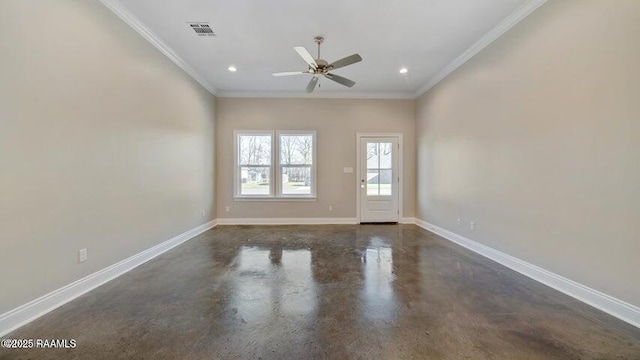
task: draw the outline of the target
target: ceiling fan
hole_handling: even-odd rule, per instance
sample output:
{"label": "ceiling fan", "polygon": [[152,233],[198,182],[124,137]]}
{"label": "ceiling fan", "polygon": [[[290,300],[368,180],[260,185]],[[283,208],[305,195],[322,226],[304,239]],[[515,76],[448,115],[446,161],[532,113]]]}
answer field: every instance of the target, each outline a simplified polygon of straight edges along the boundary
{"label": "ceiling fan", "polygon": [[329,64],[326,60],[320,58],[320,46],[325,39],[321,36],[316,36],[314,40],[318,48],[318,55],[316,60],[303,46],[298,46],[294,47],[295,50],[309,66],[308,71],[303,71],[283,72],[273,73],[273,77],[309,74],[313,76],[306,88],[306,92],[309,93],[313,92],[320,77],[322,76],[326,78],[348,87],[354,86],[355,82],[349,79],[330,73],[330,71],[346,66],[362,61],[362,57],[358,54],[354,54]]}

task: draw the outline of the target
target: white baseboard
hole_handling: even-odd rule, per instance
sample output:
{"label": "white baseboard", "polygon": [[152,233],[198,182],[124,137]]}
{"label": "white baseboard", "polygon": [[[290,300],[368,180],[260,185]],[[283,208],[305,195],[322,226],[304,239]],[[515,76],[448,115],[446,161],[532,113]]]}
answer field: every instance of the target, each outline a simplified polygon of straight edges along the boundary
{"label": "white baseboard", "polygon": [[[341,217],[341,218],[217,218],[217,224],[222,225],[310,225],[333,224],[357,224],[358,222],[356,218]],[[402,224],[415,224],[416,219],[412,217],[403,217],[398,222]]]}
{"label": "white baseboard", "polygon": [[72,300],[121,275],[165,252],[204,232],[216,226],[216,219],[185,232],[155,246],[65,286],[32,301],[0,315],[0,336],[3,336],[36,319]]}
{"label": "white baseboard", "polygon": [[340,217],[342,218],[217,218],[217,225],[309,225],[332,224],[356,224],[357,222],[356,218]]}
{"label": "white baseboard", "polygon": [[[236,225],[335,224],[356,224],[356,218],[220,218],[199,226],[146,250],[43,296],[19,307],[0,315],[0,336],[3,336],[99,286],[129,271],[163,253],[218,225]],[[575,298],[635,326],[640,328],[640,308],[536,266],[519,259],[417,218],[402,218],[400,222],[404,224],[414,223],[419,226],[501,264],[528,277]]]}
{"label": "white baseboard", "polygon": [[488,258],[539,282],[577,299],[626,322],[640,328],[640,308],[571,280],[489,247],[420,219],[416,219],[416,225]]}

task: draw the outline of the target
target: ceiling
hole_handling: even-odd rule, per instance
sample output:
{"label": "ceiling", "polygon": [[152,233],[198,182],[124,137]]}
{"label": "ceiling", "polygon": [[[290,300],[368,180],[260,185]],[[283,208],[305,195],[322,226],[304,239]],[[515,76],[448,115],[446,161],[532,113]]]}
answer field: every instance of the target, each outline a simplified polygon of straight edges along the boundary
{"label": "ceiling", "polygon": [[[317,51],[312,37],[319,35],[326,37],[321,52],[322,57],[330,62],[358,52],[364,58],[362,62],[339,69],[334,72],[357,82],[353,88],[347,88],[326,79],[321,79],[321,86],[314,94],[321,97],[323,93],[343,94],[385,94],[391,97],[410,97],[439,75],[457,58],[508,17],[527,5],[528,0],[404,0],[400,1],[356,0],[328,1],[288,0],[269,1],[259,0],[179,0],[159,2],[155,0],[102,0],[112,9],[116,6],[128,14],[128,23],[137,22],[138,32],[142,27],[149,37],[172,53],[188,72],[211,90],[222,94],[289,93],[303,93],[310,76],[272,77],[273,72],[306,70],[307,66],[292,48],[298,45],[304,46],[315,56]],[[207,22],[216,33],[216,37],[200,37],[190,27],[188,22]],[[398,72],[403,66],[409,70],[405,75]],[[231,64],[237,68],[236,72],[227,71]]]}

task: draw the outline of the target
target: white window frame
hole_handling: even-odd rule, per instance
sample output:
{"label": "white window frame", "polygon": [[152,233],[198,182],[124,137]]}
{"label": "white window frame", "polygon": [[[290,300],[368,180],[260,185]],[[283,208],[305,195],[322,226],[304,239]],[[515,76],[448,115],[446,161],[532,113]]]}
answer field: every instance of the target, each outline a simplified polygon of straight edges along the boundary
{"label": "white window frame", "polygon": [[[274,175],[273,171],[274,163],[275,148],[274,131],[265,130],[243,130],[241,131],[234,131],[234,163],[233,167],[234,177],[234,193],[236,198],[253,198],[257,199],[262,198],[271,198],[275,195],[274,180]],[[269,195],[242,195],[241,192],[240,181],[241,177],[239,176],[241,167],[239,163],[239,136],[244,135],[258,135],[269,136],[271,139],[271,154],[269,184]]]}
{"label": "white window frame", "polygon": [[[298,130],[278,130],[276,133],[276,140],[277,146],[276,150],[277,154],[276,169],[276,196],[279,198],[295,198],[310,199],[316,198],[316,156],[317,152],[316,147],[316,131]],[[311,176],[310,193],[309,195],[287,194],[282,194],[282,179],[280,159],[280,141],[281,135],[297,135],[312,136],[312,164],[310,168]]]}
{"label": "white window frame", "polygon": [[[316,130],[234,130],[234,149],[233,170],[234,176],[234,197],[235,201],[315,201],[317,197],[317,153]],[[243,135],[262,135],[271,137],[271,150],[270,173],[269,183],[270,181],[269,195],[241,195],[239,156],[239,136]],[[311,175],[311,184],[310,186],[311,194],[307,195],[291,194],[282,194],[280,154],[280,135],[312,135],[312,164],[310,168]]]}

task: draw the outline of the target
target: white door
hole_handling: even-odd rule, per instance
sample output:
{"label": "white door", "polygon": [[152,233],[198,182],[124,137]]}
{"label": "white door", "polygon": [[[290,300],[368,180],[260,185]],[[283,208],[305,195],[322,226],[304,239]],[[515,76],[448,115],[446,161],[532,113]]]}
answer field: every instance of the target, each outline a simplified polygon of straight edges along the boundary
{"label": "white door", "polygon": [[399,222],[399,172],[398,168],[399,148],[399,137],[360,137],[360,167],[359,171],[360,177],[359,181],[360,201],[360,222]]}

